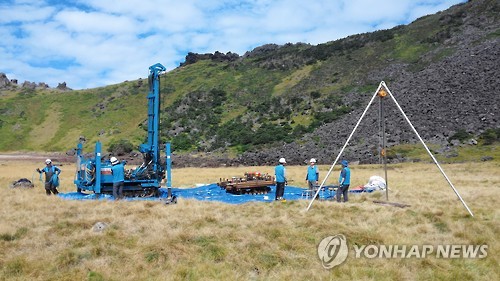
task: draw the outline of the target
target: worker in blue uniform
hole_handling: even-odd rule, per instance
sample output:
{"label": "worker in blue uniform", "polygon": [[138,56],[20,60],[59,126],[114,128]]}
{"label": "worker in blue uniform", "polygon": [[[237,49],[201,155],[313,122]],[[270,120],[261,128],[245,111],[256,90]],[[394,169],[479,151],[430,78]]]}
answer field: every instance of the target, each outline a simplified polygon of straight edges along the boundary
{"label": "worker in blue uniform", "polygon": [[276,189],[275,200],[284,200],[283,195],[284,197],[284,192],[286,183],[287,183],[285,166],[286,162],[285,158],[279,158],[279,163],[275,168]]}
{"label": "worker in blue uniform", "polygon": [[61,172],[61,169],[54,165],[52,165],[52,163],[51,159],[46,159],[45,161],[46,165],[47,166],[42,169],[37,168],[36,170],[40,175],[40,181],[41,179],[42,175],[40,174],[45,173],[45,185],[46,194],[51,196],[52,192],[55,195],[59,193],[57,189],[59,185],[59,179],[58,177]]}
{"label": "worker in blue uniform", "polygon": [[113,185],[113,195],[116,201],[123,198],[124,176],[125,173],[124,168],[124,164],[119,161],[116,157],[111,157],[110,160],[112,165]]}
{"label": "worker in blue uniform", "polygon": [[306,181],[308,184],[308,190],[311,194],[311,196],[316,193],[319,177],[319,170],[317,166],[314,164],[316,164],[316,160],[315,158],[311,158],[309,162],[311,163],[308,167],[306,177]]}
{"label": "worker in blue uniform", "polygon": [[348,191],[350,184],[350,169],[348,166],[348,161],[346,160],[342,160],[341,165],[342,165],[342,169],[339,176],[339,186],[337,190],[336,196],[337,198],[337,202],[341,202],[341,198],[343,195],[343,202],[347,202],[348,200]]}

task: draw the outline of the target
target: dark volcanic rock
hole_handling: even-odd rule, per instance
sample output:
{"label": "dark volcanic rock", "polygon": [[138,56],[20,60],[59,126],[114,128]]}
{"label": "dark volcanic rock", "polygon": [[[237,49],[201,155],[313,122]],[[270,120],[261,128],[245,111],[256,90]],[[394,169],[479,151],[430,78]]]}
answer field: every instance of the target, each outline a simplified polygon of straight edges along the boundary
{"label": "dark volcanic rock", "polygon": [[73,90],[71,88],[67,87],[66,82],[62,82],[61,84],[60,82],[56,88],[59,90],[66,91],[68,91]]}
{"label": "dark volcanic rock", "polygon": [[239,57],[239,55],[235,53],[229,52],[225,54],[222,53],[218,51],[217,50],[214,54],[208,53],[204,54],[200,54],[189,52],[187,56],[185,58],[185,62],[180,64],[180,66],[189,65],[201,60],[210,60],[220,62],[228,61],[229,62],[236,61]]}
{"label": "dark volcanic rock", "polygon": [[[448,139],[458,131],[463,130],[476,137],[487,129],[500,127],[498,116],[500,101],[500,39],[496,33],[500,27],[498,16],[485,16],[483,5],[490,5],[489,10],[500,11],[498,1],[475,0],[465,4],[469,5],[467,11],[458,6],[441,13],[441,24],[453,22],[456,27],[428,40],[440,45],[435,51],[426,54],[417,62],[423,66],[417,71],[414,65],[395,63],[381,69],[375,69],[365,77],[372,84],[378,84],[382,81],[387,81],[387,86],[418,133],[426,144],[435,144],[444,149],[449,146]],[[312,157],[319,159],[320,164],[332,163],[336,159],[366,107],[373,94],[363,94],[353,92],[345,94],[344,101],[349,104],[361,104],[349,114],[331,123],[323,125],[314,132],[303,137],[300,141],[258,151],[248,151],[236,159],[218,159],[229,165],[275,165],[280,157],[286,157],[288,164],[302,164]],[[377,98],[369,109],[340,158],[363,163],[377,163],[379,159],[379,148],[382,133],[379,127],[379,106]],[[384,104],[387,146],[405,143],[416,144],[421,142],[392,99],[386,98]],[[270,44],[258,48],[244,56],[258,55],[276,50],[279,46]],[[420,161],[424,159],[406,159],[400,155],[392,155],[387,159],[391,162],[412,161]],[[453,54],[443,59],[435,59],[437,53],[453,49]],[[445,157],[455,157],[453,151],[445,151]]]}
{"label": "dark volcanic rock", "polygon": [[10,81],[7,77],[5,73],[0,73],[0,89],[9,86],[11,82]]}

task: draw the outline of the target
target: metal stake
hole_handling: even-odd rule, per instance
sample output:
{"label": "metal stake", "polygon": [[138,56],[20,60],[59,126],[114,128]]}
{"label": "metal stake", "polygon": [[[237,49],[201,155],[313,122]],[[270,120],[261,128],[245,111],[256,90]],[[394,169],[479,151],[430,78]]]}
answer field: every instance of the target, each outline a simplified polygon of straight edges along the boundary
{"label": "metal stake", "polygon": [[385,95],[380,94],[383,92],[379,92],[380,100],[380,108],[381,112],[380,117],[381,115],[382,131],[382,150],[381,152],[383,160],[384,172],[384,179],[386,183],[386,198],[387,202],[389,200],[388,187],[387,166],[387,157],[386,136],[386,129],[385,116],[384,103],[384,99]]}

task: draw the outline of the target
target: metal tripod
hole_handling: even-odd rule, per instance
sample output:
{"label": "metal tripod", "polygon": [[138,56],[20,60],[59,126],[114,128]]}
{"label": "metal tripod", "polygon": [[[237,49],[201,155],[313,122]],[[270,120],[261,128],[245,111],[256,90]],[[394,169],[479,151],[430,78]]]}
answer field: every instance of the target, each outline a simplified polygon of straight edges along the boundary
{"label": "metal tripod", "polygon": [[[469,208],[447,176],[444,171],[419,134],[399,104],[386,85],[384,81],[381,81],[378,87],[364,111],[355,126],[345,143],[322,182],[313,198],[315,198],[324,185],[340,157],[349,143],[356,130],[366,114],[366,113],[376,97],[380,95],[384,95],[384,98],[388,94],[392,99],[403,116],[412,129],[444,177],[470,215],[474,216],[472,212]],[[385,167],[386,179],[386,197],[388,200],[387,169]],[[312,205],[315,199],[312,199],[307,207],[306,211],[308,211]],[[383,140],[384,153],[385,155],[385,140]],[[383,136],[385,139],[385,124],[383,124],[384,128],[384,132]],[[381,114],[383,111],[381,109]]]}

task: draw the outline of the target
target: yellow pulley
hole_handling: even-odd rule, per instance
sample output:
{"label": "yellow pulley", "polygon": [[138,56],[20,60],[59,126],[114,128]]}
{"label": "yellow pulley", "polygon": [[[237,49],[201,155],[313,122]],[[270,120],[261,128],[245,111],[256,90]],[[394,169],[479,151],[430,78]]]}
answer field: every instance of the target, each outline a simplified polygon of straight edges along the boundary
{"label": "yellow pulley", "polygon": [[385,89],[381,88],[378,93],[378,96],[382,98],[386,96],[387,96],[387,91],[386,93]]}

